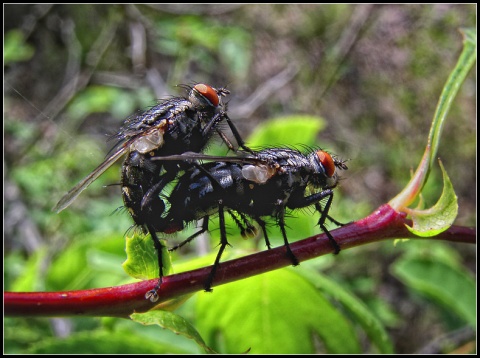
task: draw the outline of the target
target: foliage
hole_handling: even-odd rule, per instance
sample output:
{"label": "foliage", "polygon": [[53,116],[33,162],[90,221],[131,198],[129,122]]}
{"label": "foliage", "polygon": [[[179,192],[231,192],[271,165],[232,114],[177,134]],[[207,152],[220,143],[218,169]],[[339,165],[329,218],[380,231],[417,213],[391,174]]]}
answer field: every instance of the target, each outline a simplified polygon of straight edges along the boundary
{"label": "foliage", "polygon": [[5,64],[28,60],[33,56],[34,52],[34,48],[26,43],[23,35],[21,31],[17,30],[12,30],[5,35],[4,42],[4,62]]}

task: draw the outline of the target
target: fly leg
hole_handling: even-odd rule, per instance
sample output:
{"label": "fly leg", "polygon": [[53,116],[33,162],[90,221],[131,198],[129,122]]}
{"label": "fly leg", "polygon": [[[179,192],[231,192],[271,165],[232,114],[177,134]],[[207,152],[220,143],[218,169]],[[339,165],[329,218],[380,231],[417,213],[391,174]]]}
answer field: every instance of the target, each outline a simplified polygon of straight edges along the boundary
{"label": "fly leg", "polygon": [[255,152],[246,146],[238,131],[233,123],[226,113],[227,112],[222,112],[222,115],[225,119],[230,128],[235,139],[236,140],[239,147],[252,154],[256,154]]}
{"label": "fly leg", "polygon": [[266,228],[266,224],[265,221],[258,217],[255,217],[255,220],[261,228],[262,230],[265,242],[266,245],[268,249],[271,249],[271,245],[269,240]]}
{"label": "fly leg", "polygon": [[217,269],[219,265],[220,259],[226,246],[231,246],[227,240],[224,213],[224,209],[222,201],[220,199],[219,204],[219,212],[218,210],[219,215],[220,235],[220,248],[218,252],[214,263],[211,271],[207,279],[204,284],[205,291],[210,292],[212,291],[211,286],[216,273]]}
{"label": "fly leg", "polygon": [[[322,230],[327,236],[334,249],[334,254],[338,254],[341,249],[340,247],[328,230],[325,225],[326,218],[330,218],[328,214],[333,198],[333,189],[328,189],[323,191],[310,195],[306,197],[294,195],[291,196],[288,207],[292,209],[301,208],[309,206],[315,203],[316,209],[320,211],[321,216],[319,220],[318,224]],[[328,196],[328,200],[324,208],[322,209],[319,203],[322,200]],[[330,220],[336,224],[339,222],[335,220]]]}
{"label": "fly leg", "polygon": [[153,227],[147,224],[147,228],[153,240],[155,249],[157,252],[159,271],[159,278],[156,286],[145,294],[145,298],[150,300],[151,302],[155,302],[158,300],[158,296],[157,291],[159,290],[162,283],[163,275],[163,257],[162,257],[164,246],[161,242],[157,236],[155,231]]}
{"label": "fly leg", "polygon": [[214,128],[231,151],[236,151],[233,145],[225,135],[225,134],[218,129],[216,125],[224,119],[225,119],[230,128],[235,139],[239,147],[252,154],[255,154],[255,152],[246,146],[238,131],[233,123],[226,113],[225,109],[223,109],[218,113],[217,113],[203,129],[203,136],[207,136],[213,127]]}
{"label": "fly leg", "polygon": [[208,230],[209,217],[205,216],[203,219],[202,228],[197,232],[193,234],[185,240],[169,249],[167,250],[171,252],[176,250],[188,243],[192,241],[194,239]]}
{"label": "fly leg", "polygon": [[299,261],[298,260],[291,250],[287,237],[285,227],[285,219],[284,221],[285,213],[285,207],[281,206],[278,211],[278,223],[281,230],[284,241],[284,244],[286,248],[287,254],[291,261],[293,266],[295,266],[299,265]]}
{"label": "fly leg", "polygon": [[[243,238],[254,237],[257,232],[256,228],[250,223],[245,215],[241,213],[235,213],[231,210],[227,210],[233,220],[240,230],[241,235]],[[240,216],[240,221],[237,217],[237,215]]]}
{"label": "fly leg", "polygon": [[219,129],[217,128],[215,128],[216,132],[218,133],[222,140],[227,146],[230,149],[228,150],[236,151],[235,147],[234,146],[224,133]]}
{"label": "fly leg", "polygon": [[[329,215],[327,213],[326,217],[329,221],[338,226],[344,226],[347,225],[336,220]],[[315,203],[316,210],[322,215],[324,210],[321,205],[320,202],[316,202],[318,203]]]}
{"label": "fly leg", "polygon": [[328,216],[328,212],[330,208],[333,198],[333,192],[329,196],[328,200],[323,211],[322,212],[321,207],[318,201],[315,205],[317,209],[321,214],[318,224],[327,236],[331,243],[335,251],[334,252],[335,255],[339,253],[341,249],[340,248],[340,247],[333,237],[327,229],[325,225],[325,222]]}
{"label": "fly leg", "polygon": [[[142,211],[151,207],[153,203],[154,203],[160,200],[158,196],[164,188],[166,184],[172,181],[176,177],[176,172],[172,171],[168,171],[161,176],[159,181],[148,190],[143,197],[141,201],[141,209]],[[163,209],[160,213],[155,210],[155,216],[156,214],[159,218],[163,212]]]}

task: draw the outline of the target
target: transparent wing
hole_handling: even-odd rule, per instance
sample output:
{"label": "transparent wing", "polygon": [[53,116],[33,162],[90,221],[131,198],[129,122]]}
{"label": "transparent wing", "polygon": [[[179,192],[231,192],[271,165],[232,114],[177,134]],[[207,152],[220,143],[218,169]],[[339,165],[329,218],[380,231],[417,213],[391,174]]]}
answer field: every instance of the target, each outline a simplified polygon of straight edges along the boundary
{"label": "transparent wing", "polygon": [[192,152],[186,152],[181,154],[175,155],[155,157],[150,158],[151,160],[156,161],[193,161],[198,160],[213,161],[230,162],[247,163],[256,164],[261,163],[265,163],[266,161],[255,156],[250,153],[246,152],[237,152],[237,156],[216,156],[208,155],[200,153]]}
{"label": "transparent wing", "polygon": [[94,181],[101,175],[112,165],[121,157],[125,154],[127,146],[124,146],[119,149],[112,155],[109,157],[93,171],[66,194],[59,201],[52,210],[58,213],[60,212],[70,205],[80,194],[84,190]]}

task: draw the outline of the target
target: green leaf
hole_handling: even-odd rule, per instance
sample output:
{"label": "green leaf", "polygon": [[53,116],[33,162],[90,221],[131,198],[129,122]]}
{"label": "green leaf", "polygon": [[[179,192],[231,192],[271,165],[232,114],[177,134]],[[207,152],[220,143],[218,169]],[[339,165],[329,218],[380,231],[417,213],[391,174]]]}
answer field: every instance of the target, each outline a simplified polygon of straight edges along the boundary
{"label": "green leaf", "polygon": [[342,286],[317,272],[312,270],[299,270],[300,274],[308,279],[323,293],[333,298],[339,303],[345,307],[353,317],[353,320],[363,328],[372,342],[381,353],[388,354],[393,353],[393,346],[391,341],[381,322],[377,318],[362,301]]}
{"label": "green leaf", "polygon": [[273,119],[259,125],[248,139],[247,144],[253,148],[257,147],[272,146],[291,146],[295,147],[300,145],[309,147],[316,146],[316,139],[318,132],[325,128],[326,123],[325,120],[319,117],[303,115],[294,115]]}
{"label": "green leaf", "polygon": [[316,342],[319,338],[328,353],[359,353],[360,349],[358,340],[351,324],[312,284],[293,269],[281,269],[215,288],[213,293],[199,293],[197,297],[196,315],[202,319],[197,322],[198,329],[211,345],[224,353],[234,353],[243,352],[251,348],[251,354],[305,354],[314,353]]}
{"label": "green leaf", "polygon": [[15,29],[6,33],[4,39],[4,66],[10,63],[29,60],[34,54],[35,50],[31,45],[25,43],[25,39],[23,34],[19,29]]}
{"label": "green leaf", "polygon": [[46,288],[38,285],[43,283],[42,272],[42,268],[45,264],[45,259],[48,254],[46,247],[39,247],[26,262],[27,263],[23,265],[21,273],[14,281],[8,289],[9,291],[18,292],[40,291]]}
{"label": "green leaf", "polygon": [[98,331],[76,333],[64,338],[60,339],[56,337],[43,339],[37,344],[32,346],[27,352],[33,354],[97,354],[143,354],[176,353],[185,353],[173,345],[167,345],[147,339],[143,336],[129,332],[114,332],[104,331],[96,330]]}
{"label": "green leaf", "polygon": [[439,261],[435,261],[429,258],[407,258],[399,260],[392,265],[392,272],[400,281],[429,298],[437,302],[448,310],[456,314],[474,328],[476,327],[476,287],[475,282],[471,275],[459,267],[451,266]]}
{"label": "green leaf", "polygon": [[407,212],[411,217],[414,225],[411,227],[407,225],[408,230],[418,236],[425,237],[429,237],[434,236],[448,229],[453,223],[458,213],[458,205],[457,198],[454,191],[453,186],[445,170],[441,161],[439,161],[443,176],[443,181],[444,185],[442,195],[436,204],[432,207],[426,210],[408,209]]}
{"label": "green leaf", "polygon": [[115,233],[110,233],[101,235],[98,233],[88,233],[88,234],[76,236],[74,241],[59,254],[52,262],[49,268],[45,279],[46,283],[45,289],[49,291],[72,290],[83,289],[93,287],[100,287],[117,284],[125,279],[125,275],[122,271],[119,265],[123,257],[124,253],[122,255],[123,240],[122,236]]}
{"label": "green leaf", "polygon": [[70,119],[75,122],[78,119],[82,119],[92,113],[105,112],[111,112],[116,118],[122,118],[133,111],[136,105],[136,98],[130,93],[113,87],[93,85],[88,87],[74,97],[68,107],[68,115]]}
{"label": "green leaf", "polygon": [[[126,273],[137,279],[146,280],[156,278],[158,278],[159,269],[158,266],[158,258],[150,235],[145,235],[135,232],[132,237],[126,237],[126,244],[127,260],[122,265]],[[164,249],[162,255],[164,270],[164,275],[166,275],[170,272],[171,266],[170,256],[168,250]]]}
{"label": "green leaf", "polygon": [[437,105],[436,111],[433,118],[424,155],[412,178],[405,188],[394,198],[389,203],[392,208],[399,210],[403,210],[408,206],[414,202],[420,193],[426,182],[438,150],[442,130],[453,101],[460,87],[474,63],[476,59],[476,38],[473,31],[468,29],[464,31],[464,47],[455,67],[450,74],[444,86]]}
{"label": "green leaf", "polygon": [[87,255],[86,253],[88,249],[84,242],[75,242],[63,251],[51,264],[46,277],[46,285],[49,290],[68,290],[79,289],[85,287],[91,279],[92,272],[88,266]]}
{"label": "green leaf", "polygon": [[231,28],[228,36],[223,36],[219,44],[219,54],[222,58],[222,62],[228,65],[229,70],[234,74],[236,78],[243,79],[247,78],[252,57],[252,53],[251,49],[252,43],[251,35],[245,29]]}
{"label": "green leaf", "polygon": [[208,353],[217,353],[207,346],[202,338],[195,328],[184,318],[168,311],[160,311],[156,310],[141,314],[132,314],[130,317],[136,322],[138,322],[144,325],[158,325],[163,328],[168,329],[177,334],[179,334],[193,340]]}
{"label": "green leaf", "polygon": [[467,46],[476,47],[476,43],[477,39],[476,40],[477,34],[476,29],[472,28],[462,28],[461,31],[464,37],[464,42],[469,44]]}

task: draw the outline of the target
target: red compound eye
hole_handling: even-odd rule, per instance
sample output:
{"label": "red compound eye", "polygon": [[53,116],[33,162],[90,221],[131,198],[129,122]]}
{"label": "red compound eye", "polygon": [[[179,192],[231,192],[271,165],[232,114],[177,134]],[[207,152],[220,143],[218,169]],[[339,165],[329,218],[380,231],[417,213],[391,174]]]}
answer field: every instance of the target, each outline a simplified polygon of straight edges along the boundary
{"label": "red compound eye", "polygon": [[194,89],[208,100],[212,105],[212,106],[217,107],[219,103],[219,97],[217,92],[213,87],[203,84],[198,84],[194,86]]}
{"label": "red compound eye", "polygon": [[325,170],[325,174],[329,177],[333,176],[335,172],[335,165],[334,161],[331,156],[327,152],[320,150],[318,151],[317,152],[317,156],[320,162],[323,166]]}

